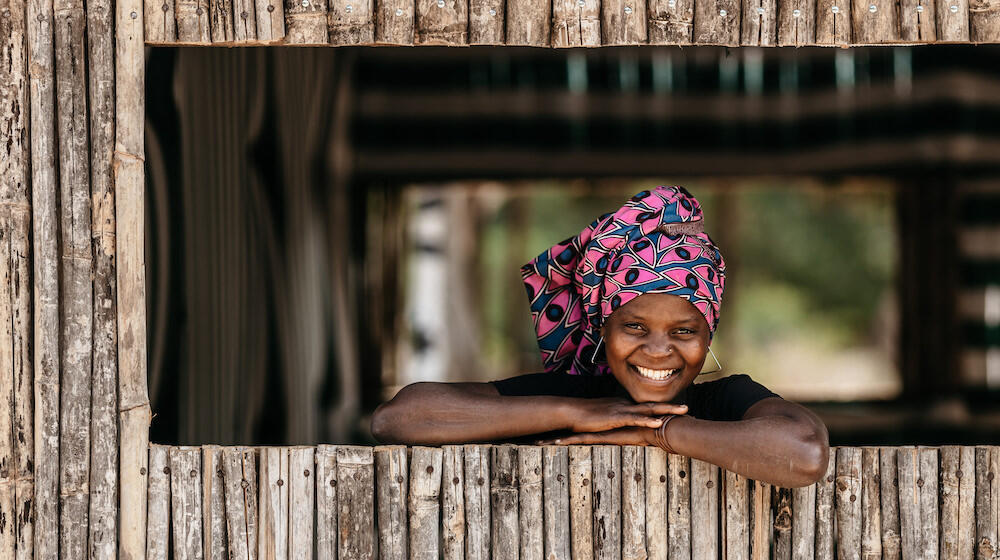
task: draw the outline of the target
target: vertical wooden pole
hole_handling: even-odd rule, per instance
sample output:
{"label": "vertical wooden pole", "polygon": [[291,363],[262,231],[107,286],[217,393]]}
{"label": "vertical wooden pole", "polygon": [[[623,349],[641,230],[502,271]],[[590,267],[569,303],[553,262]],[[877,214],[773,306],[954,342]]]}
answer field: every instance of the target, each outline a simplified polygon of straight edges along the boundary
{"label": "vertical wooden pole", "polygon": [[446,0],[440,4],[435,0],[417,0],[415,6],[416,10],[415,19],[415,44],[440,45],[464,45],[468,43],[468,2],[464,0]]}
{"label": "vertical wooden pole", "polygon": [[409,526],[409,551],[411,559],[439,558],[440,529],[439,518],[441,510],[441,489],[444,482],[442,474],[443,452],[440,448],[414,447],[412,453],[410,476],[410,492],[408,500]]}
{"label": "vertical wooden pole", "polygon": [[774,547],[774,560],[792,560],[792,537],[791,533],[793,517],[792,508],[792,489],[787,488],[773,487],[774,514],[773,533]]}
{"label": "vertical wooden pole", "polygon": [[925,558],[934,558],[939,552],[939,517],[938,504],[939,496],[938,491],[939,483],[939,453],[937,448],[929,447],[919,448],[919,469],[920,475],[917,481],[920,497],[920,531],[923,541],[922,551]]}
{"label": "vertical wooden pole", "polygon": [[835,534],[834,529],[835,485],[837,448],[830,448],[829,461],[826,474],[816,485],[816,529],[815,556],[816,560],[833,560]]}
{"label": "vertical wooden pole", "polygon": [[593,538],[593,486],[592,449],[588,446],[570,446],[569,451],[569,463],[570,483],[569,487],[570,501],[570,519],[571,553],[572,560],[592,560],[594,555]]}
{"label": "vertical wooden pole", "polygon": [[340,560],[371,560],[375,557],[374,494],[375,480],[373,450],[365,447],[341,446],[337,448],[337,496],[338,502],[339,556]]}
{"label": "vertical wooden pole", "polygon": [[975,491],[975,449],[970,447],[956,446],[943,446],[940,450],[940,521],[941,533],[939,559],[963,559],[972,558],[974,554],[975,530],[975,513],[974,509]]}
{"label": "vertical wooden pole", "polygon": [[288,560],[288,554],[289,469],[288,460],[288,449],[283,447],[265,447],[260,449],[258,516],[258,539],[257,544],[258,552],[260,560]]}
{"label": "vertical wooden pole", "polygon": [[698,505],[691,512],[691,557],[696,559],[701,558],[719,558],[719,548],[718,539],[720,526],[719,519],[719,503],[720,482],[719,467],[703,461],[691,459],[691,503]]}
{"label": "vertical wooden pole", "polygon": [[376,476],[378,522],[378,554],[380,560],[406,560],[408,556],[407,520],[406,505],[408,490],[407,448],[403,446],[381,446],[375,448],[374,453]]}
{"label": "vertical wooden pole", "polygon": [[571,560],[569,497],[569,474],[568,451],[565,446],[548,446],[543,449],[544,525],[544,556],[546,560]]}
{"label": "vertical wooden pole", "polygon": [[645,473],[646,523],[646,536],[647,552],[649,560],[666,560],[668,556],[669,541],[668,534],[668,456],[665,450],[651,446],[646,448],[645,457]]}
{"label": "vertical wooden pole", "polygon": [[976,513],[975,556],[977,560],[988,560],[993,558],[1000,549],[997,532],[1000,525],[1000,481],[1000,448],[994,447],[980,446],[975,449]]}
{"label": "vertical wooden pole", "polygon": [[490,446],[468,445],[464,447],[465,488],[466,554],[467,560],[490,560],[491,513],[490,508]]}
{"label": "vertical wooden pole", "polygon": [[552,29],[550,35],[552,46],[558,48],[585,46],[601,46],[601,2],[597,0],[584,0],[582,6],[578,0],[553,0],[552,5],[553,14],[552,19]]}
{"label": "vertical wooden pole", "polygon": [[[668,514],[669,558],[673,560],[691,560],[691,512],[692,508],[691,497],[691,485],[689,476],[690,468],[690,459],[684,456],[676,454],[668,455],[669,483]],[[701,507],[700,503],[694,507]]]}
{"label": "vertical wooden pole", "polygon": [[497,560],[518,560],[520,547],[519,518],[519,485],[517,465],[517,448],[512,445],[501,445],[492,447],[490,455],[490,465],[491,481],[490,492],[492,559]]}
{"label": "vertical wooden pole", "polygon": [[888,560],[899,560],[901,556],[900,525],[899,511],[898,474],[895,448],[884,447],[879,450],[880,469],[881,532],[883,559]]}
{"label": "vertical wooden pole", "polygon": [[519,446],[517,451],[519,491],[519,518],[520,560],[542,560],[544,556],[543,534],[544,524],[543,518],[542,473],[542,448],[537,446]]}
{"label": "vertical wooden pole", "polygon": [[442,447],[442,474],[441,507],[442,543],[442,555],[444,560],[465,560],[465,509],[464,486],[465,482],[464,461],[463,447],[451,445]]}
{"label": "vertical wooden pole", "polygon": [[505,31],[504,4],[503,0],[469,0],[469,44],[476,45],[504,45]]}
{"label": "vertical wooden pole", "polygon": [[[176,30],[175,5],[173,0],[144,0],[144,28],[146,42],[161,44],[173,43],[177,41]],[[114,13],[109,11],[109,15]]]}
{"label": "vertical wooden pole", "polygon": [[170,494],[170,482],[169,447],[155,444],[150,446],[149,453],[149,465],[150,471],[148,493],[148,523],[149,531],[147,535],[146,550],[146,560],[167,560],[169,555],[171,495]]}
{"label": "vertical wooden pole", "polygon": [[648,18],[648,32],[650,44],[690,44],[692,39],[694,15],[694,0],[648,0],[647,4]]}
{"label": "vertical wooden pole", "polygon": [[812,560],[815,556],[816,528],[816,505],[817,483],[803,488],[796,488],[792,490],[792,557],[798,560]]}
{"label": "vertical wooden pole", "polygon": [[338,487],[337,472],[337,454],[335,446],[327,445],[319,445],[316,452],[316,468],[317,486],[316,490],[317,510],[317,560],[337,560],[337,543],[338,536],[337,523],[337,491]]}
{"label": "vertical wooden pole", "polygon": [[747,479],[729,471],[725,471],[724,478],[724,506],[725,514],[723,518],[723,560],[746,560],[750,558],[749,534],[749,484]]}
{"label": "vertical wooden pole", "polygon": [[594,480],[593,485],[593,534],[594,556],[596,560],[621,560],[621,503],[620,450],[619,446],[601,445],[592,447],[592,456]]}
{"label": "vertical wooden pole", "polygon": [[837,452],[836,479],[836,518],[838,559],[842,560],[847,559],[860,558],[862,535],[862,498],[861,494],[862,458],[861,448],[839,448]]}
{"label": "vertical wooden pole", "polygon": [[770,556],[770,541],[772,532],[771,511],[772,506],[771,501],[772,488],[770,484],[753,480],[751,488],[751,503],[750,516],[751,538],[750,559],[755,560],[767,560]]}
{"label": "vertical wooden pole", "polygon": [[622,460],[622,497],[621,501],[622,509],[621,517],[622,521],[622,560],[646,560],[646,515],[645,507],[646,503],[644,478],[645,472],[645,457],[644,448],[633,446],[625,446],[621,448]]}
{"label": "vertical wooden pole", "polygon": [[865,560],[882,560],[881,527],[880,468],[879,449],[874,447],[866,447],[862,449],[861,492],[861,557]]}
{"label": "vertical wooden pole", "polygon": [[327,44],[329,36],[327,18],[328,9],[326,0],[301,2],[303,0],[286,0],[284,8],[285,26],[285,41],[289,44]]}
{"label": "vertical wooden pole", "polygon": [[[224,467],[222,450],[219,446],[204,446],[202,450],[203,514],[203,525],[204,559],[209,560],[228,560],[228,540],[226,530],[225,499],[224,490]],[[155,467],[151,465],[151,476],[155,474]]]}
{"label": "vertical wooden pole", "polygon": [[252,448],[224,448],[222,456],[223,461],[225,506],[230,560],[253,560],[257,559],[258,526],[257,486],[258,482],[256,453]]}
{"label": "vertical wooden pole", "polygon": [[116,0],[115,5],[116,61],[115,72],[116,118],[114,159],[112,163],[115,198],[116,256],[118,343],[119,474],[120,478],[119,509],[119,556],[130,560],[143,558],[145,542],[147,454],[150,413],[147,384],[146,319],[144,236],[144,86],[143,4],[141,0]]}
{"label": "vertical wooden pole", "polygon": [[171,498],[171,511],[173,543],[173,556],[178,560],[201,560],[204,552],[202,536],[203,523],[201,455],[200,447],[171,447],[169,451]]}
{"label": "vertical wooden pole", "polygon": [[290,449],[288,454],[289,474],[288,552],[290,559],[300,558],[309,559],[313,558],[315,497],[316,489],[315,447],[300,446]]}

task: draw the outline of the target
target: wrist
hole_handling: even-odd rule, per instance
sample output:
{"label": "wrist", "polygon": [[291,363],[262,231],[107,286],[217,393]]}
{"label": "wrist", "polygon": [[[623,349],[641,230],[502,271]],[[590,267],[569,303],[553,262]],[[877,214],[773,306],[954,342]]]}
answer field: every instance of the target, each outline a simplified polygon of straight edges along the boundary
{"label": "wrist", "polygon": [[672,454],[677,454],[670,443],[669,433],[668,429],[670,425],[680,415],[666,415],[663,422],[659,427],[654,430],[654,444]]}

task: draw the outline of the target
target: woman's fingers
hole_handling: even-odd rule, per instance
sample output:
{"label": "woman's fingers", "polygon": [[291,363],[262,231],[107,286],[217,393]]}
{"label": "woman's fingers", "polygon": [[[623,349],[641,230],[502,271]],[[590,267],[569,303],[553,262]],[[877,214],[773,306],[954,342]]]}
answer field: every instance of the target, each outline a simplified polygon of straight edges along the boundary
{"label": "woman's fingers", "polygon": [[646,445],[650,443],[644,430],[633,428],[622,428],[619,429],[597,432],[580,433],[549,440],[538,442],[539,445],[560,445],[593,444],[638,445]]}
{"label": "woman's fingers", "polygon": [[688,409],[686,405],[678,405],[670,403],[643,403],[630,406],[630,417],[627,425],[652,428],[658,428],[663,422],[663,416],[670,415],[681,415],[686,414]]}

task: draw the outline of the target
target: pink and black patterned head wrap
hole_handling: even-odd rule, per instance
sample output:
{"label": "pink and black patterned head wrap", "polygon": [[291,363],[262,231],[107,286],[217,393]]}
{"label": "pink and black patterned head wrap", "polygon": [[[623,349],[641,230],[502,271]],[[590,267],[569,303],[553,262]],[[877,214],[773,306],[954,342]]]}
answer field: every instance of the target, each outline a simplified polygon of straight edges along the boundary
{"label": "pink and black patterned head wrap", "polygon": [[579,234],[552,247],[522,268],[522,275],[530,301],[533,322],[546,371],[576,374],[606,374],[610,368],[604,364],[593,364],[592,359],[604,322],[614,310],[646,292],[672,294],[689,300],[704,316],[713,335],[718,324],[721,299],[725,283],[725,264],[717,247],[703,229],[703,213],[697,200],[682,187],[659,186],[652,190],[638,193],[617,211],[600,217]]}

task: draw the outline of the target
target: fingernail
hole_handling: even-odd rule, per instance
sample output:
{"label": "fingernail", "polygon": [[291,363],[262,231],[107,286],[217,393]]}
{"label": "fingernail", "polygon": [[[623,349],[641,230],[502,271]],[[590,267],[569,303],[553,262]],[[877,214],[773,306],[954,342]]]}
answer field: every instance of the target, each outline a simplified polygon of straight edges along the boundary
{"label": "fingernail", "polygon": [[654,426],[660,426],[663,422],[663,420],[661,419],[652,419],[650,423]]}

